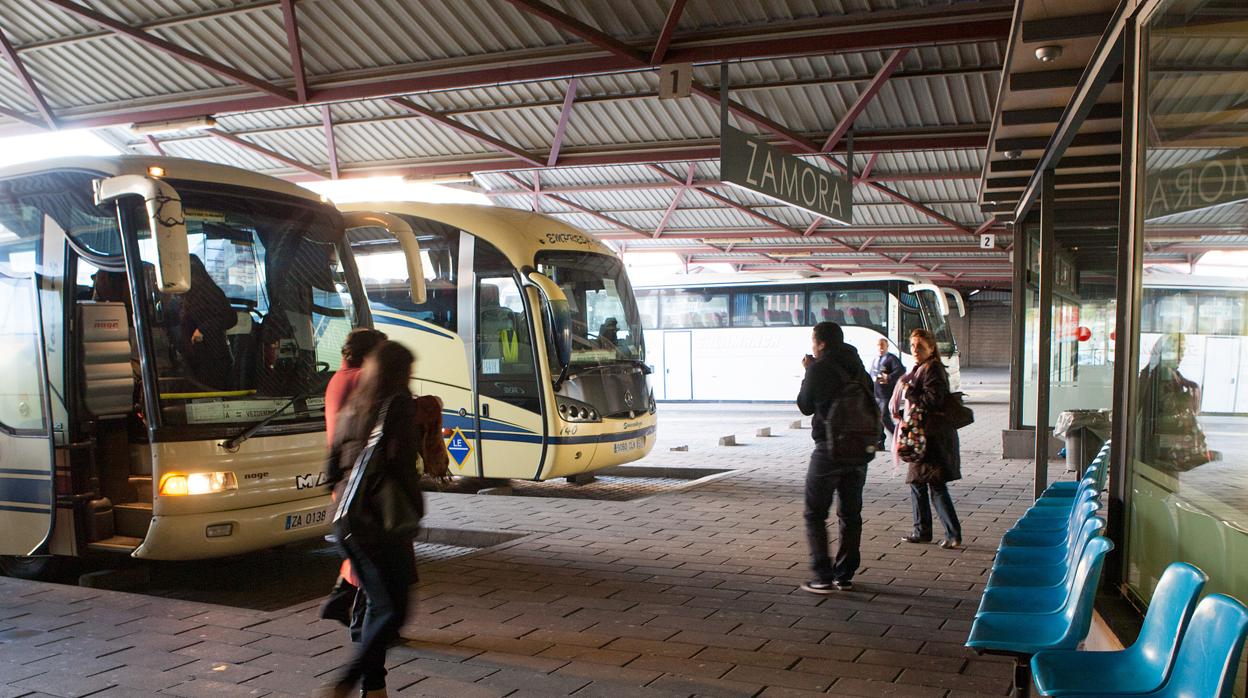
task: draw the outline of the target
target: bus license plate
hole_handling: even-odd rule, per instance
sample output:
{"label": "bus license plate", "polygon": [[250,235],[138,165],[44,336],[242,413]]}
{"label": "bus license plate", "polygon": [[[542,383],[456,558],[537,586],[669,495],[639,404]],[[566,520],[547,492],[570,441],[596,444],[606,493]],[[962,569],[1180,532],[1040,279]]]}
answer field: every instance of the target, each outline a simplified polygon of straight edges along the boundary
{"label": "bus license plate", "polygon": [[644,436],[614,443],[614,453],[620,453],[642,448],[645,441]]}
{"label": "bus license plate", "polygon": [[285,530],[292,530],[322,524],[327,520],[327,509],[321,509],[314,511],[287,515],[285,522]]}

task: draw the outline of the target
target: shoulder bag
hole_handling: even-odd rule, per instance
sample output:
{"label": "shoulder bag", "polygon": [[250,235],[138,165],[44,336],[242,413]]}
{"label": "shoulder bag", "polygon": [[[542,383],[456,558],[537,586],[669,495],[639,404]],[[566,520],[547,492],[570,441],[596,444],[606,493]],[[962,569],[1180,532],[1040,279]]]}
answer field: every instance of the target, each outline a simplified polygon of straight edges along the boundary
{"label": "shoulder bag", "polygon": [[385,451],[380,447],[385,437],[384,426],[393,397],[382,406],[376,423],[365,446],[355,462],[333,520],[333,525],[339,540],[344,541],[353,535],[392,537],[413,537],[419,529],[419,523],[423,513],[423,502],[415,501],[403,488],[386,476],[381,459],[385,459]]}

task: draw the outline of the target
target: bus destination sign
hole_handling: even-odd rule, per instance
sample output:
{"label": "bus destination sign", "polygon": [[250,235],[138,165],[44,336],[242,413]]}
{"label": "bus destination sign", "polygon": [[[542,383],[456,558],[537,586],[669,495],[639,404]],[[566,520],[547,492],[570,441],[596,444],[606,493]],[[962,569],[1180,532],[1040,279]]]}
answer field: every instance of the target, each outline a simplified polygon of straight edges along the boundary
{"label": "bus destination sign", "polygon": [[725,124],[721,130],[721,180],[775,200],[800,208],[814,214],[845,224],[851,223],[852,187],[848,177],[835,175],[748,134]]}

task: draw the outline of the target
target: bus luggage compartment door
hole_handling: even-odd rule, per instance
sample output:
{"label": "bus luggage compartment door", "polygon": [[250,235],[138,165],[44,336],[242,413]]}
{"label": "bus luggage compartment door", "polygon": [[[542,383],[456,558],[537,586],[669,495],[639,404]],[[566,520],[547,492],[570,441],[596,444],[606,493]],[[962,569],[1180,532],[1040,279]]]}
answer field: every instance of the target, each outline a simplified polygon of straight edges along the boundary
{"label": "bus luggage compartment door", "polygon": [[43,355],[44,350],[36,286],[33,276],[11,275],[0,269],[0,306],[6,310],[0,317],[0,354],[6,358],[5,370],[0,373],[0,556],[24,556],[45,553],[54,520],[54,465],[46,389],[47,383]]}

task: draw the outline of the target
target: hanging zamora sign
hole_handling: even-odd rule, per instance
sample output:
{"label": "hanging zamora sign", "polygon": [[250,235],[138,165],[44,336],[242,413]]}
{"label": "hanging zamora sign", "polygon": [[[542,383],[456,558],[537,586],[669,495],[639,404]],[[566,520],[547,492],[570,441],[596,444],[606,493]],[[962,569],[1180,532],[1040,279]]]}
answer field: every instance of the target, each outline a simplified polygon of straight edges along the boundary
{"label": "hanging zamora sign", "polygon": [[1203,209],[1240,201],[1248,200],[1248,148],[1240,148],[1176,167],[1147,173],[1146,184],[1145,220],[1152,220],[1175,214]]}
{"label": "hanging zamora sign", "polygon": [[[759,138],[746,134],[728,124],[728,65],[721,63],[721,112],[720,177],[722,181],[812,213],[847,225],[852,222],[852,185],[849,176],[839,176],[784,151]],[[847,161],[852,162],[852,151]]]}
{"label": "hanging zamora sign", "polygon": [[852,189],[848,177],[837,176],[830,172],[726,124],[721,130],[721,180],[818,215],[846,224],[851,223]]}

